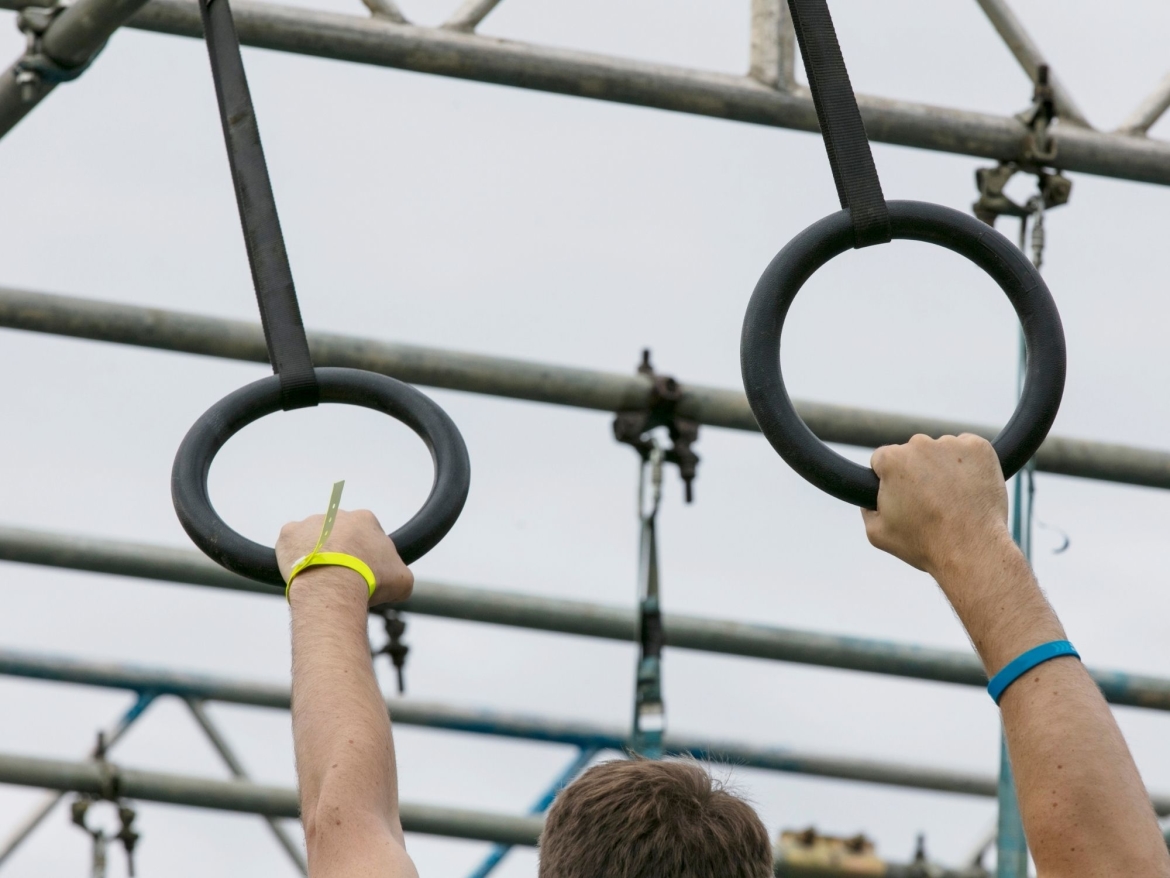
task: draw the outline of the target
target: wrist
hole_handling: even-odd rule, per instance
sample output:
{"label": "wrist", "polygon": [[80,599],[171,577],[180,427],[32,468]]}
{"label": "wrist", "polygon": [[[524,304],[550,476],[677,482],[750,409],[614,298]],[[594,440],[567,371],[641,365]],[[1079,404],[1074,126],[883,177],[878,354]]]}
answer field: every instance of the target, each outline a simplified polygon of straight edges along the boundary
{"label": "wrist", "polygon": [[946,593],[949,584],[962,582],[968,579],[974,571],[986,564],[990,555],[1004,560],[1017,555],[1026,565],[1026,560],[1015,543],[1006,525],[996,521],[979,530],[962,532],[949,539],[940,539],[933,541],[941,550],[931,558],[926,570],[939,584]]}
{"label": "wrist", "polygon": [[294,578],[288,590],[288,600],[292,608],[324,604],[359,609],[364,616],[368,608],[369,596],[369,587],[362,575],[349,568],[337,566],[317,566],[306,568]]}

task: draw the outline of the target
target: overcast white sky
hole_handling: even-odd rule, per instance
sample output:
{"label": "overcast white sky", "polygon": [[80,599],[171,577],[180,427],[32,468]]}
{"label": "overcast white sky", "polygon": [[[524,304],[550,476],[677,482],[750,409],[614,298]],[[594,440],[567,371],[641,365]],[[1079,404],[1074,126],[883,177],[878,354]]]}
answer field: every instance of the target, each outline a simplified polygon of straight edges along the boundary
{"label": "overcast white sky", "polygon": [[[244,52],[306,321],[312,328],[617,371],[632,370],[642,346],[682,381],[737,387],[739,323],[757,276],[783,242],[837,205],[819,138],[805,134],[248,49]],[[79,82],[62,87],[0,143],[0,284],[252,320],[257,318],[203,44],[193,40],[124,31]],[[668,610],[961,648],[966,638],[929,580],[867,546],[856,510],[819,493],[790,472],[758,435],[703,429],[696,504],[686,508],[672,474],[661,522],[664,605]],[[187,547],[169,500],[169,467],[180,438],[205,407],[267,368],[2,330],[7,428],[0,433],[0,522]],[[462,429],[473,460],[473,489],[463,518],[441,547],[416,566],[419,577],[632,605],[635,587],[634,453],[612,441],[607,415],[435,392]],[[1003,295],[957,256],[901,243],[841,257],[809,283],[790,319],[785,367],[796,397],[991,423],[1003,421],[1013,406],[1016,325]],[[1051,215],[1046,272],[1068,332],[1069,381],[1057,433],[1156,447],[1168,444],[1164,222],[1170,193],[1155,187],[1075,175],[1072,203]],[[668,650],[664,664],[668,720],[673,731],[991,773],[997,767],[998,715],[981,690]],[[288,675],[287,609],[276,599],[4,564],[0,640],[7,647],[284,682]],[[1040,475],[1036,514],[1072,538],[1062,555],[1054,531],[1038,530],[1035,567],[1089,663],[1164,675],[1170,670],[1167,493]],[[334,478],[347,478],[346,505],[372,507],[387,524],[405,519],[426,494],[430,461],[410,432],[372,413],[332,408],[272,417],[243,433],[219,456],[211,486],[226,520],[270,543],[282,521],[320,511]],[[412,616],[408,692],[417,698],[621,724],[629,721],[635,653],[630,646]],[[1025,106],[1031,87],[973,2],[838,0],[832,5],[855,86],[870,93],[1007,114]],[[734,72],[747,68],[748,4],[706,0],[506,1],[480,28],[488,34]],[[994,819],[991,801],[736,769],[733,782],[756,803],[771,832],[802,826],[875,836],[885,857],[907,860],[921,831],[934,857],[955,863]],[[1087,0],[1016,0],[1016,8],[1095,124],[1115,126],[1163,74],[1170,5],[1142,0],[1111,16]],[[566,748],[398,728],[404,800],[523,813],[571,755]],[[139,875],[294,874],[258,818],[141,804]],[[0,751],[73,759],[130,701],[123,694],[0,678]],[[179,705],[160,701],[116,751],[131,766],[221,777],[225,772]],[[975,196],[972,159],[875,146],[886,194],[968,208]],[[253,775],[269,783],[294,780],[286,713],[212,706]],[[88,875],[88,843],[61,809],[6,867],[10,876]],[[1118,714],[1151,789],[1170,791],[1167,717],[1124,709]],[[412,835],[408,843],[423,876],[467,874],[488,846]],[[0,828],[16,822],[40,793],[0,787]],[[454,1],[402,0],[408,16],[439,22]],[[519,850],[496,873],[507,878],[535,876],[535,853]],[[0,58],[17,57],[23,42],[13,27],[0,30]],[[361,13],[359,0],[331,0],[330,9]]]}

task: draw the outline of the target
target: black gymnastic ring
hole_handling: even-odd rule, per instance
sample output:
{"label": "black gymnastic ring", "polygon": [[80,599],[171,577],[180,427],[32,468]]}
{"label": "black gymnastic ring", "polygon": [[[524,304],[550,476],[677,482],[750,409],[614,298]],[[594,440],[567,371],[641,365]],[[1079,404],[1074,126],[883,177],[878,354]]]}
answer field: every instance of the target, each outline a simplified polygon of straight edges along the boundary
{"label": "black gymnastic ring", "polygon": [[[839,499],[873,510],[877,505],[879,480],[871,469],[852,462],[828,448],[799,417],[785,387],[780,366],[781,332],[789,309],[800,288],[818,268],[854,245],[850,212],[844,209],[807,227],[777,254],[761,276],[748,305],[741,337],[741,370],[747,398],[762,432],[782,458],[806,480]],[[1039,448],[1055,419],[1063,392],[1066,370],[1065,341],[1060,316],[1046,284],[1031,262],[1004,236],[969,215],[938,205],[913,201],[889,201],[888,205],[893,237],[936,244],[963,255],[983,269],[1006,293],[1020,320],[1026,342],[1027,358],[1025,383],[1014,414],[993,442],[1006,477],[1017,473]]]}
{"label": "black gymnastic ring", "polygon": [[[454,422],[435,402],[411,386],[381,374],[356,369],[325,367],[315,368],[322,402],[356,405],[380,411],[410,427],[428,446],[434,465],[434,478],[430,494],[420,510],[407,523],[390,535],[402,559],[409,564],[426,554],[448,533],[462,511],[470,487],[470,466],[466,446]],[[282,409],[279,377],[273,376],[255,382],[233,392],[211,407],[190,429],[179,448],[173,465],[171,485],[174,507],[184,529],[199,548],[223,567],[250,578],[275,585],[283,585],[274,549],[255,543],[231,529],[214,510],[208,492],[208,474],[215,455],[234,434],[254,421]]]}

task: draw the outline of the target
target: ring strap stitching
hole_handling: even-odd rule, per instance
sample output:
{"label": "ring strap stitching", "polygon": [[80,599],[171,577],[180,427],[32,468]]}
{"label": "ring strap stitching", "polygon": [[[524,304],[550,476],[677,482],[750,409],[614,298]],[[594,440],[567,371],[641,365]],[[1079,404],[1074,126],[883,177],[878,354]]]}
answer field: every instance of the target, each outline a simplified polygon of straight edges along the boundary
{"label": "ring strap stitching", "polygon": [[835,182],[841,206],[850,211],[856,248],[889,242],[892,236],[888,212],[865,129],[839,45],[826,0],[789,0],[793,21],[822,134]]}
{"label": "ring strap stitching", "polygon": [[200,0],[201,14],[243,232],[270,361],[280,381],[282,406],[285,410],[318,405],[319,393],[293,280],[241,56],[239,40],[227,0]]}

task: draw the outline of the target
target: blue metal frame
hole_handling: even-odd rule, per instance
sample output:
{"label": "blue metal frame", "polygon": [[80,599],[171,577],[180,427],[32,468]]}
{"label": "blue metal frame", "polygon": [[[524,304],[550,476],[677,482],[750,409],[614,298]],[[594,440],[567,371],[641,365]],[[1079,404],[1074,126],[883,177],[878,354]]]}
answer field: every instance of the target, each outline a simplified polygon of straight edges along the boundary
{"label": "blue metal frame", "polygon": [[[581,749],[576,756],[528,811],[531,815],[543,814],[551,805],[560,791],[581,773],[599,752],[597,748],[587,747]],[[499,864],[511,849],[511,845],[495,845],[478,867],[470,874],[469,878],[486,878]]]}
{"label": "blue metal frame", "polygon": [[[998,790],[997,847],[996,878],[1028,878],[1029,854],[1017,797],[1006,738],[1001,730],[1000,765]],[[1013,479],[1011,518],[1012,537],[1027,559],[1031,563],[1033,522],[1032,509],[1034,494],[1034,462],[1030,461]],[[1020,329],[1018,347],[1017,397],[1022,391],[1027,362],[1027,349],[1024,334]],[[1019,246],[1024,249],[1027,217],[1021,219]],[[1035,223],[1042,224],[1042,198],[1036,209]],[[1040,251],[1034,247],[1033,263],[1039,268],[1041,257]]]}

